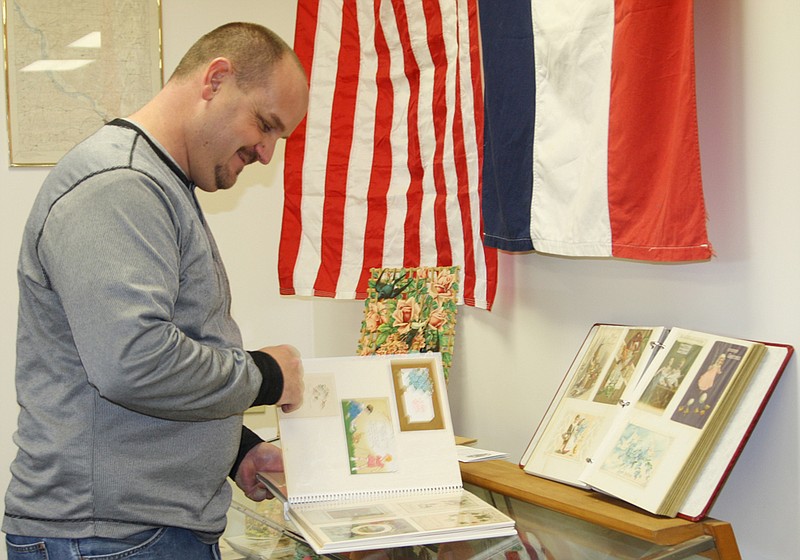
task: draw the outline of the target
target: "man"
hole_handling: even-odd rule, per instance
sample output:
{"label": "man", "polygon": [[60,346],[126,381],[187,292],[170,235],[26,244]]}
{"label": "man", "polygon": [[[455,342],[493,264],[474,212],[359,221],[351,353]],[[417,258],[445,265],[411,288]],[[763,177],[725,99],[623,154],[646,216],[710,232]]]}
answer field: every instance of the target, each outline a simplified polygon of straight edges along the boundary
{"label": "man", "polygon": [[257,470],[282,470],[281,452],[242,427],[242,412],[255,404],[275,404],[290,412],[302,404],[302,366],[297,350],[286,345],[244,352],[239,331],[230,314],[230,292],[224,268],[193,191],[197,187],[209,192],[232,187],[243,168],[252,162],[269,163],[276,141],[290,134],[307,112],[307,79],[293,51],[275,33],[254,24],[234,23],[209,32],[189,50],[161,92],[128,119],[112,121],[65,156],[45,180],[25,228],[18,269],[20,292],[16,380],[20,415],[14,439],[19,448],[6,498],[4,523],[9,559],[46,557],[52,560],[85,558],[218,559],[217,540],[224,528],[231,493],[225,477],[230,475],[252,500],[270,497],[254,478]]}

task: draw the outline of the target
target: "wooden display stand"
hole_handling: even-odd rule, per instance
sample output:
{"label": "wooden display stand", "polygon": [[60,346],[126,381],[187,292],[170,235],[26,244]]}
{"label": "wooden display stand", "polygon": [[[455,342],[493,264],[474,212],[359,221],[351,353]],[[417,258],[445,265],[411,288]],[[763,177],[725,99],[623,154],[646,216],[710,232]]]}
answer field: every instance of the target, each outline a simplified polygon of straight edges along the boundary
{"label": "wooden display stand", "polygon": [[505,461],[494,461],[460,463],[463,483],[471,484],[513,498],[577,518],[602,527],[660,545],[677,545],[704,535],[711,535],[715,541],[718,558],[725,560],[742,560],[732,528],[729,523],[709,518],[694,522],[678,518],[667,518],[652,515],[617,499],[597,492],[581,489],[527,474],[515,464]]}

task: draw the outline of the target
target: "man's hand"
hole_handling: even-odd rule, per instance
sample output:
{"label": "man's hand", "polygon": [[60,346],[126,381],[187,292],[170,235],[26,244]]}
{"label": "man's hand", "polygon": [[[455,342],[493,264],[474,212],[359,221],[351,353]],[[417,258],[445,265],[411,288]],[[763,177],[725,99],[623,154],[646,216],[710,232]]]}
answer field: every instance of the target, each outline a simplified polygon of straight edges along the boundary
{"label": "man's hand", "polygon": [[235,482],[248,498],[254,501],[260,501],[274,497],[256,477],[257,472],[264,471],[283,472],[283,462],[281,449],[269,443],[263,442],[250,449],[241,462],[235,477]]}
{"label": "man's hand", "polygon": [[283,412],[291,412],[298,409],[302,404],[304,392],[303,371],[302,361],[299,351],[294,347],[290,345],[280,345],[261,348],[260,351],[270,355],[276,360],[282,371],[284,384],[282,394],[275,406],[280,406]]}

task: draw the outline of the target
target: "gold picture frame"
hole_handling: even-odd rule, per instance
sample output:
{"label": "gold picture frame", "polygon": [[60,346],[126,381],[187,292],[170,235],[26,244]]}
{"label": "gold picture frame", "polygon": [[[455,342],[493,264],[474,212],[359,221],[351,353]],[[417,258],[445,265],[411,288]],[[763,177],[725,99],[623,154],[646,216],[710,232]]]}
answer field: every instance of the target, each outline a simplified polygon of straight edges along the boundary
{"label": "gold picture frame", "polygon": [[[393,385],[401,432],[445,429],[441,401],[441,396],[436,369],[436,361],[432,358],[426,360],[417,358],[411,359],[397,359],[391,361]],[[422,400],[425,404],[419,405]]]}
{"label": "gold picture frame", "polygon": [[164,85],[161,31],[161,0],[143,0],[139,2],[108,2],[104,0],[77,0],[73,2],[53,2],[49,0],[3,0],[3,22],[9,162],[11,166],[46,166],[55,164],[74,145],[114,118],[127,116],[148,101]]}

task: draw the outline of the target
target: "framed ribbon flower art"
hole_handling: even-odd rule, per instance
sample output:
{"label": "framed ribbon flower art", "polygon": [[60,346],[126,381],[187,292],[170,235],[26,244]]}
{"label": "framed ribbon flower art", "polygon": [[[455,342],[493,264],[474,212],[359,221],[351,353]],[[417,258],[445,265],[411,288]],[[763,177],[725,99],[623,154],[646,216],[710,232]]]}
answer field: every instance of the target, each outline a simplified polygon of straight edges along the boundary
{"label": "framed ribbon flower art", "polygon": [[443,267],[381,268],[371,268],[357,355],[441,352],[444,373],[447,380],[452,360],[459,283],[458,266]]}

